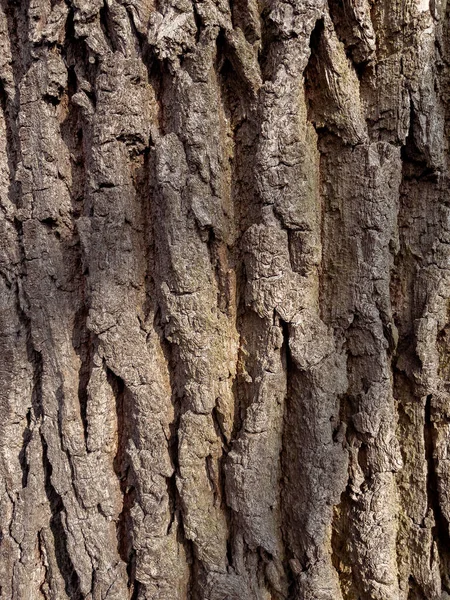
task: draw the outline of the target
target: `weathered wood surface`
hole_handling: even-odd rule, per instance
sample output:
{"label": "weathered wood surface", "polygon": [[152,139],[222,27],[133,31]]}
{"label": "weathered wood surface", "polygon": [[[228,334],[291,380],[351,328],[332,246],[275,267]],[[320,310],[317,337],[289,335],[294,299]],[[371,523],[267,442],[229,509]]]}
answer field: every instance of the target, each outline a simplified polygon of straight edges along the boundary
{"label": "weathered wood surface", "polygon": [[162,0],[0,0],[0,599],[14,600],[439,600],[450,594],[450,360],[449,21],[444,0]]}

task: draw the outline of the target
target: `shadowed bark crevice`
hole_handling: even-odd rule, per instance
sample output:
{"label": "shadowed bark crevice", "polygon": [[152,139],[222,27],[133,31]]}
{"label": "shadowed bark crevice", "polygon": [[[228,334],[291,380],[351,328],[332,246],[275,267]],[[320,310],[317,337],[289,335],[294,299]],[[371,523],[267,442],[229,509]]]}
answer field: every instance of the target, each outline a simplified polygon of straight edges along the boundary
{"label": "shadowed bark crevice", "polygon": [[27,336],[26,340],[28,361],[32,367],[33,373],[33,381],[31,399],[31,407],[28,409],[26,418],[27,422],[27,426],[22,435],[22,447],[19,454],[19,460],[22,471],[22,487],[24,488],[28,485],[29,467],[27,452],[29,444],[32,438],[34,428],[41,423],[43,416],[42,379],[43,371],[43,361],[42,354],[34,348],[31,329],[31,322],[18,303],[18,314]]}
{"label": "shadowed bark crevice", "polygon": [[176,479],[180,476],[179,451],[179,431],[182,414],[182,400],[180,396],[183,380],[179,369],[180,363],[178,346],[168,341],[164,334],[164,326],[161,320],[161,311],[158,307],[155,313],[154,322],[154,328],[158,334],[162,350],[166,360],[169,374],[171,391],[171,400],[174,412],[173,420],[170,424],[170,437],[168,441],[168,449],[173,471],[172,477],[166,478],[169,501],[169,506],[171,514],[167,535],[171,532],[173,526],[176,525],[176,540],[183,546],[186,556],[186,562],[189,567],[189,576],[187,600],[197,600],[200,585],[198,573],[203,572],[201,565],[196,555],[193,541],[186,537],[183,518],[183,505]]}
{"label": "shadowed bark crevice", "polygon": [[2,9],[6,19],[8,29],[9,39],[13,50],[11,53],[12,59],[13,73],[16,85],[16,95],[14,99],[18,106],[19,96],[18,85],[27,71],[32,61],[32,57],[30,45],[28,42],[28,13],[30,4],[30,0],[25,0],[19,3],[12,3],[7,0],[1,0]]}
{"label": "shadowed bark crevice", "polygon": [[449,523],[442,511],[441,503],[442,501],[440,490],[441,485],[439,476],[436,467],[437,458],[435,454],[435,438],[436,436],[433,422],[432,405],[433,398],[431,394],[426,397],[425,408],[424,437],[427,468],[427,492],[429,507],[433,512],[435,524],[432,530],[433,536],[437,543],[441,562],[441,573],[443,588],[450,593],[450,582],[448,574],[448,568],[450,564],[450,544]]}
{"label": "shadowed bark crevice", "polygon": [[99,16],[100,14],[100,22],[102,31],[104,35],[106,41],[109,47],[112,52],[116,52],[118,49],[118,42],[116,37],[115,30],[111,21],[112,17],[111,18],[110,10],[108,6],[108,2],[104,0],[103,5],[100,9]]}
{"label": "shadowed bark crevice", "polygon": [[93,359],[95,351],[92,335],[87,328],[87,319],[88,311],[86,307],[81,307],[75,318],[73,333],[73,345],[75,350],[80,358],[78,396],[80,408],[80,414],[83,425],[85,443],[88,448],[88,407],[89,393],[88,389],[93,367]]}
{"label": "shadowed bark crevice", "polygon": [[52,532],[54,541],[56,558],[59,569],[65,583],[66,592],[71,600],[83,600],[83,595],[80,589],[80,581],[75,567],[72,561],[68,548],[67,535],[64,522],[65,517],[63,500],[54,487],[52,483],[52,466],[48,458],[48,446],[42,433],[41,432],[42,456],[45,479],[45,490],[51,511],[50,528]]}
{"label": "shadowed bark crevice", "polygon": [[296,505],[298,501],[296,489],[300,475],[298,460],[296,456],[297,447],[300,440],[297,436],[298,426],[301,415],[301,411],[298,400],[298,394],[301,389],[299,382],[300,373],[292,357],[289,345],[289,328],[286,322],[281,321],[283,336],[283,344],[281,349],[282,361],[287,380],[287,394],[284,405],[281,462],[282,478],[280,482],[280,500],[282,516],[282,525],[281,530],[285,555],[285,570],[288,586],[288,599],[297,598],[299,593],[298,577],[304,568],[300,555],[299,546],[301,542],[298,535],[294,535],[294,531],[303,529],[298,522],[298,515],[296,509]]}
{"label": "shadowed bark crevice", "polygon": [[20,184],[16,180],[16,172],[19,159],[20,144],[17,127],[17,120],[18,112],[13,99],[8,97],[5,89],[5,85],[0,79],[0,106],[2,111],[6,129],[6,149],[8,161],[9,182],[8,192],[8,196],[12,204],[15,205],[18,203],[20,195]]}
{"label": "shadowed bark crevice", "polygon": [[31,418],[31,409],[29,409],[26,416],[27,426],[23,433],[22,438],[22,447],[19,454],[19,461],[22,471],[22,487],[25,488],[28,482],[29,468],[27,457],[27,450],[32,437]]}
{"label": "shadowed bark crevice", "polygon": [[128,589],[136,591],[138,583],[135,578],[135,570],[136,552],[133,546],[133,523],[131,515],[131,511],[136,501],[136,493],[131,466],[127,453],[127,445],[131,435],[130,428],[132,424],[130,420],[132,410],[129,393],[126,388],[124,381],[105,366],[107,380],[114,394],[116,404],[117,426],[117,450],[113,464],[115,473],[119,480],[122,497],[122,509],[118,517],[116,525],[118,552],[122,560],[127,564],[128,584]]}

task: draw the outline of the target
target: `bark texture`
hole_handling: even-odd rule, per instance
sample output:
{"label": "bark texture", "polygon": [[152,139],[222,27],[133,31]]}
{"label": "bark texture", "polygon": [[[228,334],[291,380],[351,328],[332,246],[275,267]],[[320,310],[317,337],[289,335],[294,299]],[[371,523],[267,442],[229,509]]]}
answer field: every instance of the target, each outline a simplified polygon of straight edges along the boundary
{"label": "bark texture", "polygon": [[439,600],[450,594],[450,198],[449,182],[450,34],[445,0],[0,0],[0,598],[13,600]]}

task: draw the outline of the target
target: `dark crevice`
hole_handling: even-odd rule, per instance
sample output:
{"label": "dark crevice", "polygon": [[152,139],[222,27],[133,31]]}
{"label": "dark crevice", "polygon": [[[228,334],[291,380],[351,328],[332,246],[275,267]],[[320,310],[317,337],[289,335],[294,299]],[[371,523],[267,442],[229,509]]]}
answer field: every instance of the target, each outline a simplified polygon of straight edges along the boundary
{"label": "dark crevice", "polygon": [[136,590],[138,586],[135,579],[136,561],[136,552],[133,546],[133,524],[131,511],[136,501],[136,491],[133,473],[127,451],[127,445],[130,434],[130,397],[123,380],[104,365],[108,382],[113,392],[116,401],[117,431],[118,442],[116,454],[113,463],[114,470],[119,481],[122,497],[122,510],[118,518],[116,526],[118,549],[119,556],[127,564],[128,588]]}
{"label": "dark crevice", "polygon": [[112,52],[116,52],[118,48],[118,42],[116,34],[114,30],[114,24],[111,17],[109,8],[106,0],[104,0],[103,5],[100,9],[100,24],[106,41],[109,47]]}
{"label": "dark crevice", "polygon": [[236,24],[234,18],[236,14],[235,0],[228,0],[229,7],[229,11],[231,16],[231,20],[232,28],[234,29],[236,28]]}
{"label": "dark crevice", "polygon": [[423,593],[420,587],[412,575],[410,575],[408,579],[408,586],[409,588],[407,600],[427,600],[426,596]]}
{"label": "dark crevice", "polygon": [[[57,389],[55,394],[56,404],[58,408],[58,415],[57,419],[60,448],[66,457],[70,472],[70,481],[73,493],[80,507],[86,508],[82,497],[76,484],[76,476],[73,457],[69,448],[66,442],[66,435],[64,430],[63,417],[63,409],[65,402],[64,392],[62,384]],[[58,377],[62,380],[62,375],[58,373]]]}
{"label": "dark crevice", "polygon": [[[69,64],[67,73],[68,81],[66,93],[67,97],[67,112],[64,119],[60,125],[61,136],[70,156],[70,187],[69,191],[72,208],[71,212],[72,222],[72,235],[69,241],[64,243],[64,252],[66,256],[66,260],[71,262],[78,293],[77,303],[78,307],[74,317],[72,333],[72,345],[80,360],[78,392],[80,415],[83,427],[85,445],[88,450],[88,387],[93,367],[94,345],[95,339],[87,327],[88,307],[86,274],[88,270],[79,236],[77,225],[78,218],[84,215],[85,209],[84,204],[86,179],[84,150],[83,145],[83,122],[80,110],[71,100],[72,96],[77,92],[77,78],[74,64]],[[66,43],[63,54],[67,63],[71,63],[73,58],[72,53],[76,51],[76,46],[69,46],[72,41]],[[66,25],[67,34],[73,33],[73,15],[70,11]],[[54,227],[56,223],[49,222],[49,227]]]}
{"label": "dark crevice", "polygon": [[157,108],[156,123],[160,134],[163,135],[168,132],[166,129],[166,124],[165,105],[163,100],[165,88],[165,83],[168,72],[168,66],[166,61],[160,61],[153,57],[148,49],[143,56],[146,67],[148,72],[148,80],[154,91],[157,104]]}
{"label": "dark crevice", "polygon": [[[45,93],[44,95],[43,93],[42,99],[47,103],[55,107],[59,105],[61,101],[60,97],[52,94]],[[59,93],[62,93],[62,89],[59,89]]]}
{"label": "dark crevice", "polygon": [[298,534],[302,527],[298,528],[299,511],[295,509],[297,502],[297,474],[298,464],[296,459],[298,455],[296,451],[299,441],[296,426],[301,417],[300,406],[297,389],[300,373],[293,359],[289,345],[289,324],[280,319],[283,335],[283,342],[281,350],[283,366],[286,375],[287,391],[284,407],[281,454],[280,458],[282,478],[279,485],[280,491],[280,500],[282,520],[281,531],[285,555],[285,571],[287,579],[288,599],[298,598],[300,592],[297,572],[293,565],[304,567],[304,559],[301,555],[301,544]]}
{"label": "dark crevice", "polygon": [[132,594],[130,600],[138,600],[140,591],[141,589],[141,583],[135,579],[133,580],[132,591],[133,589]]}
{"label": "dark crevice", "polygon": [[323,18],[316,21],[315,26],[310,35],[310,56],[306,67],[303,74],[304,80],[305,100],[308,112],[307,117],[308,121],[312,124],[316,131],[318,138],[319,148],[320,146],[320,140],[324,138],[328,132],[334,134],[322,117],[322,106],[326,106],[332,102],[334,107],[335,101],[327,94],[327,84],[326,67],[333,69],[329,62],[329,57],[324,47],[325,22]]}
{"label": "dark crevice", "polygon": [[42,433],[41,434],[43,464],[45,479],[45,490],[51,511],[50,528],[54,539],[55,553],[57,564],[65,583],[65,590],[70,600],[83,600],[84,596],[80,589],[80,580],[70,556],[68,548],[67,535],[63,521],[63,515],[65,511],[62,499],[60,495],[55,489],[52,483],[52,466],[48,457],[48,447],[45,439]]}
{"label": "dark crevice", "polygon": [[[337,64],[333,57],[332,42],[327,39],[326,24],[323,18],[317,20],[315,26],[310,35],[310,56],[306,67],[303,73],[306,105],[307,109],[307,119],[313,126],[319,138],[319,150],[321,146],[321,142],[325,137],[327,133],[344,142],[344,145],[354,148],[364,143],[361,131],[357,134],[353,127],[360,127],[350,122],[345,122],[352,118],[347,115],[345,121],[342,120],[342,100],[333,83],[329,79],[329,74],[334,74],[340,78],[345,77],[342,72],[336,72]],[[355,67],[356,74],[359,78],[362,73],[361,69]],[[328,150],[330,146],[324,144],[323,148]]]}
{"label": "dark crevice", "polygon": [[[229,162],[225,164],[229,172],[230,187],[226,190],[230,207],[227,211],[230,224],[228,235],[232,242],[227,237],[223,242],[213,238],[212,253],[219,293],[218,305],[230,318],[235,320],[235,326],[240,339],[238,353],[236,375],[232,383],[232,391],[234,399],[234,417],[230,439],[228,445],[237,437],[243,426],[245,413],[251,392],[252,385],[248,383],[247,368],[251,370],[244,349],[247,337],[251,338],[254,324],[253,319],[259,320],[253,313],[248,315],[245,300],[246,273],[243,264],[242,235],[255,221],[260,222],[262,206],[257,194],[254,176],[255,156],[254,151],[257,142],[258,132],[257,118],[253,107],[242,99],[247,98],[248,86],[236,72],[227,56],[227,45],[220,35],[217,40],[217,52],[216,69],[220,95],[219,119],[223,128],[222,134],[229,145]],[[221,421],[220,410],[213,412],[216,429],[224,442]],[[223,443],[226,455],[229,449]]]}
{"label": "dark crevice", "polygon": [[6,134],[6,148],[10,185],[9,183],[8,196],[10,201],[13,205],[17,205],[20,193],[20,184],[15,179],[20,150],[20,142],[17,124],[17,108],[12,101],[7,95],[2,81],[0,79],[0,104],[4,119]]}
{"label": "dark crevice", "polygon": [[258,61],[260,66],[263,82],[270,81],[275,77],[280,63],[280,59],[285,53],[286,40],[283,34],[280,37],[279,25],[272,20],[271,15],[272,9],[270,5],[266,5],[261,12],[260,16],[261,20],[261,43],[259,51]]}
{"label": "dark crevice", "polygon": [[425,408],[424,437],[427,468],[427,490],[428,504],[433,513],[435,524],[432,530],[434,540],[437,542],[440,558],[442,583],[447,591],[450,591],[450,579],[448,569],[450,565],[450,543],[449,524],[441,509],[440,479],[436,468],[435,445],[436,432],[433,417],[433,396],[430,394],[426,397]]}
{"label": "dark crevice", "polygon": [[213,465],[207,465],[207,472],[210,478],[214,492],[215,502],[218,501],[222,510],[224,511],[228,527],[229,538],[227,544],[227,549],[231,548],[230,538],[233,526],[233,514],[226,499],[226,489],[225,466],[228,454],[231,448],[231,443],[229,443],[225,435],[222,424],[222,418],[220,413],[215,406],[212,411],[213,422],[216,434],[221,441],[222,453],[218,460],[217,473],[214,472]]}
{"label": "dark crevice", "polygon": [[320,53],[320,49],[322,38],[325,32],[325,22],[323,18],[319,18],[316,22],[310,36],[310,40],[309,44],[311,51],[311,55],[309,59],[310,64],[314,59],[315,57],[318,58]]}
{"label": "dark crevice", "polygon": [[18,95],[19,85],[22,79],[28,71],[33,59],[31,52],[32,47],[28,42],[28,33],[30,29],[28,17],[29,14],[30,0],[23,0],[20,2],[13,2],[6,0],[0,0],[1,6],[6,18],[8,30],[8,35],[11,45],[11,50],[13,71],[17,96],[15,100],[18,101]]}
{"label": "dark crevice", "polygon": [[27,449],[32,437],[33,430],[31,426],[32,421],[31,416],[31,408],[27,412],[26,417],[27,425],[22,435],[22,447],[19,454],[19,462],[21,467],[22,473],[22,488],[27,487],[29,471],[29,466],[27,458]]}
{"label": "dark crevice", "polygon": [[[85,80],[90,86],[82,85],[83,92],[89,98],[95,110],[96,104],[96,83],[99,66],[97,61],[92,59],[91,51],[88,46],[84,38],[80,38],[75,34],[74,10],[70,7],[65,26],[65,42],[61,51],[61,55],[67,67],[68,73],[68,87],[67,92],[70,101],[75,93],[80,91],[78,83]],[[72,126],[72,120],[77,121],[80,109],[71,102],[69,103],[69,121]]]}
{"label": "dark crevice", "polygon": [[217,486],[216,479],[217,481],[217,474],[214,467],[214,459],[212,455],[208,455],[205,460],[205,468],[211,490],[212,491],[214,500],[213,501],[214,506],[220,504],[220,500],[221,494]]}
{"label": "dark crevice", "polygon": [[[236,439],[244,424],[244,417],[245,407],[247,403],[246,398],[246,392],[245,387],[249,388],[247,378],[248,380],[245,364],[245,360],[246,356],[243,349],[243,340],[241,336],[238,352],[237,367],[237,373],[232,385],[232,390],[234,401],[234,415],[229,445],[232,446],[232,441]],[[241,319],[239,319],[239,330],[242,336],[242,334],[244,327]]]}
{"label": "dark crevice", "polygon": [[190,574],[187,589],[187,600],[202,600],[204,597],[204,591],[207,580],[207,572],[203,564],[196,555],[194,543],[185,537],[183,524],[179,530],[179,536],[178,541],[184,544],[187,562],[190,567]]}
{"label": "dark crevice", "polygon": [[179,372],[179,367],[182,363],[178,355],[178,346],[168,341],[164,334],[164,326],[161,320],[161,310],[159,306],[155,312],[154,325],[155,330],[158,334],[168,369],[172,394],[172,404],[174,411],[174,417],[170,427],[170,437],[168,441],[168,451],[174,471],[172,476],[166,479],[169,499],[169,506],[171,514],[168,529],[168,533],[176,522],[177,528],[177,541],[184,547],[187,563],[190,568],[188,587],[188,598],[192,600],[196,597],[198,582],[195,572],[201,570],[201,566],[195,554],[193,542],[187,538],[184,530],[182,502],[176,482],[180,472],[179,457],[179,429],[182,412],[181,390],[178,381],[182,376]]}
{"label": "dark crevice", "polygon": [[[282,357],[283,361],[283,366],[287,374],[288,374],[298,369],[292,357],[291,350],[289,344],[289,339],[290,335],[289,330],[289,323],[288,323],[280,318],[279,320],[283,334],[283,344],[281,350]],[[289,388],[289,382],[288,385]]]}
{"label": "dark crevice", "polygon": [[209,232],[208,247],[211,263],[214,269],[215,276],[217,287],[217,303],[218,309],[230,318],[235,312],[236,291],[233,286],[233,280],[230,275],[231,271],[229,267],[229,251],[225,242],[217,238],[213,228],[210,228]]}
{"label": "dark crevice", "polygon": [[249,126],[256,126],[255,114],[257,110],[258,85],[256,80],[249,77],[244,60],[232,39],[222,30],[216,38],[216,63],[215,67],[220,88],[221,103],[225,114],[231,122],[233,137],[233,142],[240,141],[240,136],[237,135],[240,127],[247,121]]}
{"label": "dark crevice", "polygon": [[34,348],[31,331],[31,321],[22,313],[23,317],[26,321],[28,330],[27,341],[27,349],[28,359],[33,368],[33,377],[32,398],[31,396],[33,414],[36,421],[42,420],[43,414],[42,378],[43,370],[43,358],[41,353]]}
{"label": "dark crevice", "polygon": [[42,218],[40,222],[51,230],[55,229],[58,225],[58,221],[55,218],[51,217],[47,217],[43,219]]}
{"label": "dark crevice", "polygon": [[73,347],[80,359],[79,379],[78,388],[78,395],[81,419],[83,424],[84,438],[86,447],[88,450],[88,419],[87,415],[89,394],[88,389],[93,367],[94,348],[94,344],[91,333],[87,327],[88,310],[86,306],[81,306],[75,316],[73,329],[72,340]]}
{"label": "dark crevice", "polygon": [[197,6],[195,0],[192,4],[193,10],[193,14],[196,27],[196,35],[195,40],[197,45],[198,44],[200,40],[201,35],[203,28],[203,23],[201,15],[199,14]]}
{"label": "dark crevice", "polygon": [[[402,511],[406,518],[401,520],[398,534],[398,552],[406,543],[415,552],[415,534],[411,531],[412,515],[415,513],[410,508],[410,497],[411,474],[415,468],[423,468],[423,460],[427,467],[426,493],[428,498],[429,507],[432,510],[436,523],[432,536],[437,540],[440,555],[444,550],[438,531],[442,530],[442,515],[439,506],[438,483],[435,469],[434,436],[436,432],[432,421],[432,399],[429,394],[425,404],[423,432],[422,431],[422,417],[417,417],[424,387],[418,382],[417,376],[422,370],[421,360],[417,353],[416,324],[427,310],[428,290],[420,276],[430,251],[419,238],[410,220],[410,214],[420,214],[422,210],[422,193],[426,198],[427,188],[435,185],[435,178],[423,154],[417,147],[414,138],[414,108],[410,102],[410,125],[405,145],[401,148],[402,180],[400,186],[398,221],[399,248],[394,254],[394,266],[390,280],[390,299],[392,304],[393,320],[398,331],[397,350],[392,354],[393,389],[397,401],[397,439],[399,440],[404,468],[396,475]],[[423,591],[412,575],[409,576],[409,600],[421,600],[424,596]],[[425,456],[410,455],[410,440],[422,436],[425,445]],[[420,220],[416,220],[420,236]],[[417,459],[421,460],[422,466],[416,465]],[[440,560],[446,570],[446,560]],[[420,493],[425,494],[422,483]],[[448,523],[445,530],[448,531]]]}
{"label": "dark crevice", "polygon": [[429,156],[426,156],[424,149],[419,148],[415,136],[416,123],[419,118],[412,99],[410,95],[409,128],[405,143],[401,149],[401,154],[404,180],[425,180],[437,183],[439,179],[439,175],[433,167]]}
{"label": "dark crevice", "polygon": [[364,26],[346,9],[345,5],[349,0],[328,0],[329,12],[337,35],[339,39],[344,45],[346,54],[352,63],[360,79],[364,70],[367,66],[370,60],[374,58],[374,52],[364,47],[364,32],[360,30]]}
{"label": "dark crevice", "polygon": [[[40,422],[43,417],[43,395],[42,391],[43,359],[41,352],[36,349],[33,340],[31,319],[28,315],[28,307],[24,306],[27,300],[20,285],[17,283],[17,310],[20,322],[26,335],[26,344],[27,358],[33,372],[32,379],[31,406],[27,413],[27,426],[23,434],[23,441],[21,450],[19,456],[19,460],[22,470],[22,486],[26,488],[28,481],[29,467],[27,459],[27,449],[28,445],[31,440],[34,423]],[[14,223],[17,234],[18,244],[22,265],[26,265],[25,253],[23,241],[23,229],[22,222],[14,218]],[[22,278],[26,273],[21,273]]]}
{"label": "dark crevice", "polygon": [[164,87],[164,77],[170,71],[166,60],[162,60],[156,55],[153,47],[148,42],[146,35],[138,31],[133,17],[133,13],[129,6],[125,6],[134,38],[136,41],[136,48],[147,71],[148,83],[152,86],[157,104],[157,108],[156,123],[160,133],[164,135],[164,105],[162,98]]}
{"label": "dark crevice", "polygon": [[166,479],[168,496],[169,500],[170,520],[167,529],[167,536],[171,531],[173,525],[175,521],[178,509],[177,504],[178,492],[176,482],[176,472],[171,477],[167,477]]}
{"label": "dark crevice", "polygon": [[216,405],[212,410],[212,415],[215,431],[218,437],[221,441],[222,445],[225,450],[229,450],[230,446],[225,434],[224,425],[224,420],[223,416],[218,409]]}
{"label": "dark crevice", "polygon": [[261,36],[260,27],[260,22],[255,20],[255,16],[252,12],[252,8],[250,4],[244,0],[229,0],[230,6],[230,10],[232,17],[233,29],[239,28],[244,32],[245,37],[250,44],[254,44],[258,42]]}

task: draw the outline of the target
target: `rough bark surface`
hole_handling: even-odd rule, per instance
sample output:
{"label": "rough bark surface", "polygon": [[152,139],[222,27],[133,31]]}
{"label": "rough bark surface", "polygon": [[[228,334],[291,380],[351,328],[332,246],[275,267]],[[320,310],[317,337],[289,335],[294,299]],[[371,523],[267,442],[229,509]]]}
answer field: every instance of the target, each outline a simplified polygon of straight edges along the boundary
{"label": "rough bark surface", "polygon": [[0,0],[0,597],[9,600],[439,600],[450,594],[450,190],[449,185],[450,33],[445,0]]}

